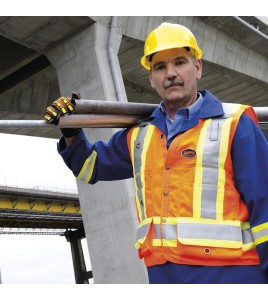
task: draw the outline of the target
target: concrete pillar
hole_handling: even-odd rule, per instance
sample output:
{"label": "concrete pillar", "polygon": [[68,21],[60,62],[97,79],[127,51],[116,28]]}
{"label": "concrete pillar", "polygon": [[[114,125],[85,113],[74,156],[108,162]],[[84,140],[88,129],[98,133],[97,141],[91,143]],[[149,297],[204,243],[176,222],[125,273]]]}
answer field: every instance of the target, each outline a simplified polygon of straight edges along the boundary
{"label": "concrete pillar", "polygon": [[[136,210],[134,204],[134,190],[132,178],[130,180],[107,182],[100,182],[92,186],[77,180],[80,201],[91,263],[94,276],[94,283],[147,283],[147,273],[142,261],[138,257],[134,246],[137,225],[136,216]],[[108,50],[109,29],[99,24],[95,23],[47,53],[45,53],[57,71],[61,95],[69,96],[72,90],[79,91],[83,99],[108,100],[117,101],[108,55]],[[85,129],[86,134],[91,142],[102,140],[107,141],[116,129]],[[122,36],[115,34],[115,54],[117,53]],[[122,90],[125,91],[117,57],[116,64],[119,74]]]}

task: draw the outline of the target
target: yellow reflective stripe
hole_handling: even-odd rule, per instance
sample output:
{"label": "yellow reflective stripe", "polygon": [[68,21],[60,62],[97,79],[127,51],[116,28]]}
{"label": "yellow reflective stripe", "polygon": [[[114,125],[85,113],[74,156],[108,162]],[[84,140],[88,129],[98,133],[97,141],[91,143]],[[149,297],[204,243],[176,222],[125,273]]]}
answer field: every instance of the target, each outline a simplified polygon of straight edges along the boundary
{"label": "yellow reflective stripe", "polygon": [[255,248],[255,243],[253,242],[249,242],[251,243],[243,244],[242,245],[242,251],[247,251]]}
{"label": "yellow reflective stripe", "polygon": [[[195,242],[199,241],[199,245],[197,242],[196,245],[201,247],[203,242],[204,246],[208,246],[208,242],[210,244],[214,247],[221,247],[226,248],[227,243],[230,249],[231,248],[235,249],[241,247],[241,242],[238,246],[238,242],[236,242],[224,241],[207,240],[204,244],[204,240],[201,239],[199,240],[194,239]],[[152,245],[154,246],[158,246],[158,247],[162,246],[177,247],[177,240],[169,240],[153,239],[153,241]],[[252,243],[244,244],[242,246],[242,251],[247,251],[255,248],[255,244],[253,241]],[[179,241],[186,245],[187,244],[191,245],[195,245],[194,241],[192,244],[189,243],[189,238],[186,242],[186,238],[184,241],[181,239]],[[139,248],[142,243],[144,242],[145,238],[138,241],[143,241],[137,246],[139,247],[136,246],[136,249]],[[137,245],[138,243],[135,244]]]}
{"label": "yellow reflective stripe", "polygon": [[177,247],[177,240],[176,239],[174,240],[169,240],[163,239],[162,242],[163,246],[170,247]]}
{"label": "yellow reflective stripe", "polygon": [[178,238],[179,242],[186,245],[206,246],[218,247],[229,248],[235,248],[233,249],[241,248],[242,244],[241,241],[222,240],[209,239],[205,239],[187,238]]}
{"label": "yellow reflective stripe", "polygon": [[267,241],[268,241],[268,234],[259,238],[256,238],[255,241],[255,245],[258,245]]}
{"label": "yellow reflective stripe", "polygon": [[[153,217],[152,220],[153,218],[153,223],[156,224],[161,224],[162,223],[161,220],[163,218],[159,217]],[[170,219],[168,218],[167,218],[168,220]]]}
{"label": "yellow reflective stripe", "polygon": [[261,224],[256,226],[252,228],[252,232],[254,233],[258,232],[262,230],[264,230],[268,228],[268,222]]}
{"label": "yellow reflective stripe", "polygon": [[146,206],[145,189],[146,184],[145,181],[145,170],[146,154],[151,140],[154,129],[154,126],[152,125],[148,125],[148,129],[146,135],[144,139],[144,144],[141,159],[141,175],[142,189],[142,193],[144,201],[144,217],[147,218],[146,210]]}
{"label": "yellow reflective stripe", "polygon": [[161,247],[162,245],[162,240],[160,239],[153,239],[152,245],[155,246]]}
{"label": "yellow reflective stripe", "polygon": [[97,155],[97,153],[94,149],[93,151],[89,157],[86,160],[84,164],[77,177],[78,179],[82,179],[83,180],[87,183],[90,181],[94,168],[95,163]]}
{"label": "yellow reflective stripe", "polygon": [[131,136],[131,158],[133,163],[133,167],[135,171],[134,160],[134,150],[135,150],[134,146],[134,142],[136,139],[140,128],[138,127],[137,127],[133,129]]}
{"label": "yellow reflective stripe", "polygon": [[137,249],[141,248],[140,247],[144,242],[146,238],[146,235],[145,237],[137,240],[135,244],[135,248]]}
{"label": "yellow reflective stripe", "polygon": [[[203,162],[203,155],[197,155],[196,165],[195,176],[194,188],[193,195],[193,217],[196,218],[200,218],[201,216],[201,198],[202,194],[203,168],[202,164]],[[203,127],[201,130],[199,140],[197,146],[197,153],[204,153],[204,148],[207,131],[207,129],[211,122],[211,119],[207,119],[204,123]]]}
{"label": "yellow reflective stripe", "polygon": [[[131,137],[131,155],[134,172],[135,197],[137,210],[138,212],[139,220],[147,219],[146,210],[146,205],[145,192],[146,188],[145,175],[145,171],[146,155],[154,130],[155,126],[148,124],[144,126],[136,127],[133,131]],[[139,145],[139,149],[134,147]]]}
{"label": "yellow reflective stripe", "polygon": [[157,239],[156,239],[153,239],[152,245],[156,247],[162,247],[160,246],[171,247],[177,247],[177,241],[176,239],[174,240]]}
{"label": "yellow reflective stripe", "polygon": [[254,237],[255,243],[257,245],[262,243],[268,241],[268,222],[261,224],[252,228],[252,232]]}
{"label": "yellow reflective stripe", "polygon": [[[137,127],[135,129],[134,127],[131,137],[131,156],[133,168],[133,172],[135,176],[136,172],[135,167],[134,161],[135,162],[134,156],[135,152],[135,143],[134,143],[137,137],[138,133],[140,129],[141,128]],[[141,209],[140,202],[138,198],[137,189],[138,191],[136,180],[134,180],[135,192],[135,199],[137,211],[139,218],[139,220],[142,220],[142,214]]]}
{"label": "yellow reflective stripe", "polygon": [[[222,126],[222,130],[221,137],[219,154],[218,163],[218,189],[216,203],[216,210],[217,214],[216,217],[218,220],[222,220],[223,218],[224,195],[225,189],[224,190],[225,185],[226,177],[224,165],[226,160],[228,149],[229,140],[231,123],[232,123],[232,118],[227,118],[223,125]],[[237,112],[241,106],[242,105],[238,105],[234,104],[234,106],[233,104],[228,112],[228,114],[233,114]]]}

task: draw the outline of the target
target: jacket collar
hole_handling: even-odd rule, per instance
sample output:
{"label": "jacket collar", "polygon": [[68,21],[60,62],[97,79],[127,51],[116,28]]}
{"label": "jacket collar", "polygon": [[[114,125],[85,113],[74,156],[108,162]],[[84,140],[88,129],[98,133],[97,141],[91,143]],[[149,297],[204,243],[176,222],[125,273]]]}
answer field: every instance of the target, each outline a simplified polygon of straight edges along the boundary
{"label": "jacket collar", "polygon": [[[185,131],[193,127],[198,124],[200,118],[201,119],[206,119],[215,117],[222,116],[224,113],[221,101],[211,93],[207,90],[200,90],[202,91],[197,91],[202,94],[203,100],[202,105],[194,118],[183,126],[182,131]],[[160,104],[153,112],[150,117],[142,121],[149,122],[150,122],[156,126],[161,130],[166,133],[166,129],[165,122],[163,114],[160,109]]]}
{"label": "jacket collar", "polygon": [[221,101],[207,90],[202,90],[204,91],[199,91],[202,95],[204,100],[201,107],[200,106],[199,114],[199,118],[203,118],[204,119],[216,117],[221,116],[224,114],[223,106]]}

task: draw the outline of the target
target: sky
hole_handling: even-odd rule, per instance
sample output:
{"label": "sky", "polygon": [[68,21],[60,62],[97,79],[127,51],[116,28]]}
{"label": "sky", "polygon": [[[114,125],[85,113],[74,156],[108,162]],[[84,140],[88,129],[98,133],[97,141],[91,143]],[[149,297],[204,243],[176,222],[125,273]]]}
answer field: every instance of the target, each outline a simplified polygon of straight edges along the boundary
{"label": "sky", "polygon": [[212,15],[215,16],[226,16],[230,15],[245,16],[247,15],[262,16],[267,13],[267,0],[255,0],[253,5],[251,1],[234,1],[232,0],[218,1],[216,6],[214,0],[205,0],[201,1],[193,0],[190,2],[183,2],[175,0],[170,0],[167,2],[161,2],[137,0],[130,5],[128,1],[117,0],[109,1],[111,0],[94,1],[76,0],[74,6],[74,2],[70,0],[57,0],[59,1],[52,0],[40,1],[37,6],[35,0],[26,0],[22,1],[18,0],[13,0],[11,1],[5,1],[1,6],[1,15],[11,16],[26,15],[34,15],[43,16],[56,15],[77,16],[83,16],[87,15],[96,16],[139,16],[137,15],[146,16],[170,16],[174,15],[195,16],[201,15],[206,16]]}
{"label": "sky", "polygon": [[[0,267],[2,280],[3,284],[58,284],[75,283],[72,261],[70,245],[63,236],[31,235],[8,235],[0,234]],[[6,134],[0,134],[1,149],[0,154],[0,184],[4,185],[8,182],[33,185],[37,183],[45,186],[55,184],[59,187],[63,185],[67,185],[76,189],[76,180],[72,173],[66,166],[58,153],[56,148],[57,140],[45,138]],[[83,238],[82,243],[84,250],[84,254],[89,268],[90,266],[86,242]]]}

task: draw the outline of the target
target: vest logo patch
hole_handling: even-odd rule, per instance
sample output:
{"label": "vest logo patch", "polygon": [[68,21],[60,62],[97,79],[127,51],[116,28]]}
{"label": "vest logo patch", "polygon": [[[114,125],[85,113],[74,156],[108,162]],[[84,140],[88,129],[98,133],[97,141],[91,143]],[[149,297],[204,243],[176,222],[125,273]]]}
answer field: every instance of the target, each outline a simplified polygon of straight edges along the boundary
{"label": "vest logo patch", "polygon": [[192,149],[186,149],[181,152],[181,153],[183,157],[188,158],[194,158],[196,155],[196,151]]}

